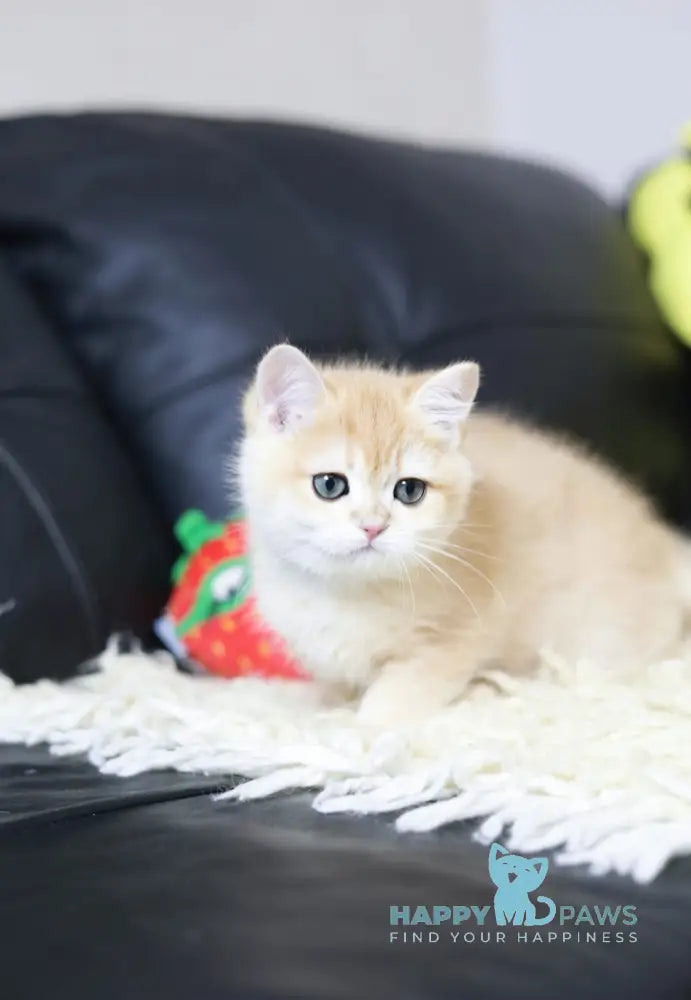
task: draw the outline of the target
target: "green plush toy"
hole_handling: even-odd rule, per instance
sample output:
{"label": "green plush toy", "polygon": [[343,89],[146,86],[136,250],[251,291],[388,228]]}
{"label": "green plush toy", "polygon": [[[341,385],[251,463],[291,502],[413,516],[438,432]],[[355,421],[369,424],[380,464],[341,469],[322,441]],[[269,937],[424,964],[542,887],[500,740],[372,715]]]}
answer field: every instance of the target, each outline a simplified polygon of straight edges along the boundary
{"label": "green plush toy", "polygon": [[691,124],[684,131],[684,150],[680,155],[660,165],[645,176],[635,189],[629,204],[628,221],[633,238],[648,256],[650,263],[650,285],[664,319],[670,327],[691,348]]}

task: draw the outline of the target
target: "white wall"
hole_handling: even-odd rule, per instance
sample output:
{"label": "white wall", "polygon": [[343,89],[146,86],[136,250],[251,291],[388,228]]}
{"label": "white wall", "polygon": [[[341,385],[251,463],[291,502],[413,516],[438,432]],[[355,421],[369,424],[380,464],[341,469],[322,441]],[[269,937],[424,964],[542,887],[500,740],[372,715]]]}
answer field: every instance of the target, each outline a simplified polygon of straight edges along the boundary
{"label": "white wall", "polygon": [[578,171],[610,193],[618,194],[638,168],[670,149],[683,122],[691,117],[691,0],[0,0],[0,115],[30,110],[93,107],[164,107],[216,113],[271,116],[331,122],[371,131],[459,145],[485,145],[554,161]]}
{"label": "white wall", "polygon": [[492,0],[488,7],[494,137],[506,149],[550,159],[574,169],[612,194],[619,194],[639,168],[668,153],[676,144],[682,124],[691,120],[691,0]]}
{"label": "white wall", "polygon": [[482,142],[489,137],[491,113],[488,103],[486,13],[485,0],[0,0],[0,114],[36,108],[67,109],[88,106],[163,106],[213,112],[269,115],[336,122],[370,130],[437,140]]}

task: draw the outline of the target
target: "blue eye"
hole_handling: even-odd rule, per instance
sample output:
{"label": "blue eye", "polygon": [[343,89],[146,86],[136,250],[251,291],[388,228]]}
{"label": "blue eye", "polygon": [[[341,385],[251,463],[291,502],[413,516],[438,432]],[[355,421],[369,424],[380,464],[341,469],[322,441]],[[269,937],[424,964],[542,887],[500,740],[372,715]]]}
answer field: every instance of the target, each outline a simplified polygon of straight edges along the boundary
{"label": "blue eye", "polygon": [[413,505],[418,503],[422,500],[426,493],[427,485],[423,480],[416,478],[408,478],[400,480],[396,483],[393,491],[395,499],[407,505]]}
{"label": "blue eye", "polygon": [[336,473],[324,473],[313,476],[312,481],[314,492],[322,499],[331,501],[339,498],[349,493],[349,485],[346,477]]}

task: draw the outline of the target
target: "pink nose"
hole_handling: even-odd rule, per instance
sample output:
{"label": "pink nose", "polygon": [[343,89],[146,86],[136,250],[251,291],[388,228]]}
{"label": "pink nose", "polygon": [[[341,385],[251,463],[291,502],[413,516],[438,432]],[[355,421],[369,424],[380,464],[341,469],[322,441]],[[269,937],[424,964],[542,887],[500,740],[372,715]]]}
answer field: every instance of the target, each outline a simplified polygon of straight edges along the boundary
{"label": "pink nose", "polygon": [[362,530],[366,536],[369,543],[370,543],[377,537],[386,530],[387,526],[386,524],[380,524],[371,523],[361,525]]}

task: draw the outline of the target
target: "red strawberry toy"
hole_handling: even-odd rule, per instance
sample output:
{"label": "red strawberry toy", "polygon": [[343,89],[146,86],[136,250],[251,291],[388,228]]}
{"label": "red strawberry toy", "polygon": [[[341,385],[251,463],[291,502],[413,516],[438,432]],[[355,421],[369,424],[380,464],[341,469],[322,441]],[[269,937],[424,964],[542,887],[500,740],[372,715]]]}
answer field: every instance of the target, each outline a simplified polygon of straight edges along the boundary
{"label": "red strawberry toy", "polygon": [[191,510],[182,515],[175,527],[175,533],[184,551],[171,571],[174,588],[163,615],[156,623],[156,633],[173,654],[182,660],[224,677],[253,675],[287,679],[307,679],[308,675],[290,656],[281,639],[259,618],[251,592],[251,581],[244,523],[240,517],[226,523],[209,521],[201,511]]}

